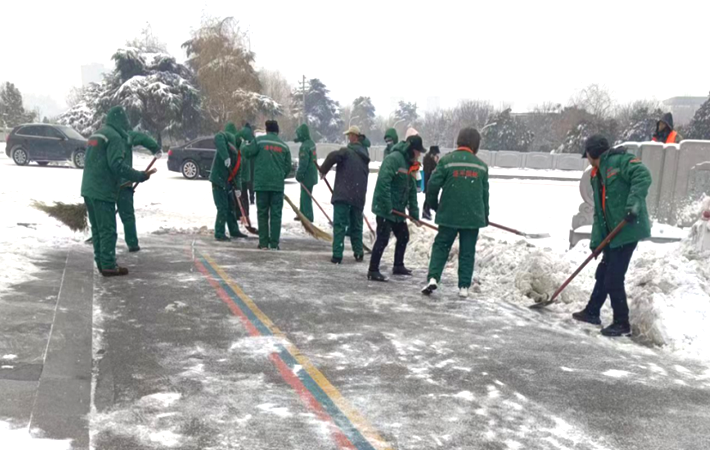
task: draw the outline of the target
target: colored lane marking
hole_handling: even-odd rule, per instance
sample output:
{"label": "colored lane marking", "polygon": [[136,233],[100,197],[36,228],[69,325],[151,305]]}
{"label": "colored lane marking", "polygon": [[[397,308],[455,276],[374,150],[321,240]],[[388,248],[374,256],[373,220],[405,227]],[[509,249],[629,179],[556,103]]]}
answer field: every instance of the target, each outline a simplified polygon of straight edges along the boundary
{"label": "colored lane marking", "polygon": [[[209,255],[203,253],[194,260],[197,267],[208,279],[222,300],[234,314],[241,318],[251,336],[274,336],[279,338],[281,343],[276,345],[278,352],[271,354],[271,359],[287,383],[295,389],[303,401],[316,412],[319,417],[327,412],[331,421],[340,429],[341,435],[335,432],[335,437],[341,447],[362,450],[392,450],[390,446],[374,429],[343,397],[340,393],[325,377],[299,350],[258,307],[254,302],[226,273]],[[301,368],[297,374],[293,372],[299,364]]]}

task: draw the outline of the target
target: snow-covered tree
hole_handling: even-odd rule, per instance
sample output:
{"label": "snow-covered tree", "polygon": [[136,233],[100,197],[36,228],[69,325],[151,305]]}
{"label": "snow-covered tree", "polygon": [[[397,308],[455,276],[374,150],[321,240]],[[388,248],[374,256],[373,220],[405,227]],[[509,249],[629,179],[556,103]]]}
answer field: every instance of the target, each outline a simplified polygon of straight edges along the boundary
{"label": "snow-covered tree", "polygon": [[593,135],[600,134],[607,138],[610,144],[616,142],[618,134],[618,122],[614,119],[610,119],[604,120],[592,115],[592,119],[585,119],[580,122],[573,129],[569,130],[561,146],[557,149],[557,153],[575,153],[582,154],[587,139]]}
{"label": "snow-covered tree", "polygon": [[687,127],[683,138],[710,140],[710,97],[696,112],[693,118]]}
{"label": "snow-covered tree", "polygon": [[74,103],[71,108],[59,116],[58,121],[59,123],[73,128],[85,137],[89,136],[100,127],[101,117],[98,113],[98,106],[99,98],[106,94],[107,88],[104,83],[93,83],[78,91],[73,91],[76,95]]}
{"label": "snow-covered tree", "polygon": [[490,119],[490,125],[483,130],[482,137],[482,148],[490,150],[528,151],[531,144],[534,138],[534,134],[530,131],[522,120],[513,116],[509,107]]}
{"label": "snow-covered tree", "polygon": [[[258,96],[244,93],[261,93],[261,86],[258,74],[254,67],[255,55],[248,47],[248,36],[242,32],[232,17],[218,20],[214,19],[207,19],[198,30],[194,32],[191,39],[183,44],[188,57],[187,63],[194,71],[198,85],[202,93],[205,122],[205,131],[214,132],[222,128],[229,121],[240,123],[247,121],[253,122],[259,114],[272,115],[282,108],[273,108],[273,103]],[[263,106],[270,109],[259,110]]]}
{"label": "snow-covered tree", "polygon": [[[340,131],[343,124],[341,117],[339,103],[330,98],[329,91],[323,83],[318,79],[312,79],[307,82],[305,87],[306,91],[305,99],[306,107],[306,118],[312,132],[312,138],[317,141],[336,142],[340,140]],[[292,98],[292,112],[295,118],[299,118],[303,116],[303,86],[299,86],[293,93]]]}
{"label": "snow-covered tree", "polygon": [[24,108],[22,95],[17,87],[13,83],[7,82],[0,89],[0,121],[3,122],[5,127],[12,128],[24,123],[32,122],[37,118],[35,113]]}
{"label": "snow-covered tree", "polygon": [[618,114],[616,120],[620,122],[620,127],[623,127],[616,142],[618,144],[625,142],[637,142],[650,141],[655,131],[656,123],[663,113],[660,109],[651,109],[647,104],[639,103],[631,107],[631,111]]}
{"label": "snow-covered tree", "polygon": [[375,119],[376,115],[375,110],[375,106],[373,105],[370,97],[360,96],[353,101],[351,119],[352,123],[358,125],[362,133],[369,136],[375,127]]}
{"label": "snow-covered tree", "polygon": [[433,145],[446,146],[451,145],[454,132],[452,126],[453,122],[452,118],[453,110],[436,110],[425,113],[422,123],[419,129],[421,135],[424,139],[427,145]]}
{"label": "snow-covered tree", "polygon": [[395,112],[395,117],[396,121],[404,123],[405,127],[409,127],[413,126],[419,117],[417,110],[418,108],[416,103],[400,101],[397,108]]}

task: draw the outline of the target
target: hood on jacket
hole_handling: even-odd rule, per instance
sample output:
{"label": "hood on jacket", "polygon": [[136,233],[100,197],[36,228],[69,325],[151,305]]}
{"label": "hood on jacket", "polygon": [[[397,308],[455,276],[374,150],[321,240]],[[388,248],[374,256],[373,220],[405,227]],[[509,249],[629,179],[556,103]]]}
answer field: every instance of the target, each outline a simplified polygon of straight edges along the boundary
{"label": "hood on jacket", "polygon": [[658,125],[661,122],[665,123],[667,127],[671,129],[672,130],[674,130],[674,123],[672,113],[668,112],[662,116],[661,120],[659,120],[657,124],[657,128],[658,130]]}
{"label": "hood on jacket", "polygon": [[386,130],[385,136],[385,140],[389,138],[390,139],[392,140],[394,144],[398,144],[399,140],[396,130],[393,128],[388,128],[390,129]]}
{"label": "hood on jacket", "polygon": [[367,163],[369,164],[370,160],[369,154],[367,148],[365,147],[360,143],[352,143],[348,144],[347,148],[352,150],[361,158]]}
{"label": "hood on jacket", "polygon": [[127,133],[131,130],[130,124],[124,108],[120,106],[117,106],[112,108],[108,111],[105,123],[109,126],[113,128],[123,137],[127,137]]}
{"label": "hood on jacket", "polygon": [[296,133],[296,137],[295,142],[300,143],[306,142],[307,141],[311,139],[310,134],[309,128],[306,124],[302,124],[297,128]]}

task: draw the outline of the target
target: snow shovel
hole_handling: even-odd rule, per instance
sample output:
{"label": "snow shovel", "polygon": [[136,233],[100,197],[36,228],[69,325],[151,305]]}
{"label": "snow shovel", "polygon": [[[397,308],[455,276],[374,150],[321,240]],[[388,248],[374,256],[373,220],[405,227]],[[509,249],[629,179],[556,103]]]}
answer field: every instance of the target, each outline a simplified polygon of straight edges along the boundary
{"label": "snow shovel", "polygon": [[303,214],[299,209],[290,199],[287,195],[283,195],[286,201],[292,208],[301,222],[307,232],[315,238],[331,242],[333,241],[333,237],[327,233],[321,230],[317,227],[307,218]]}
{"label": "snow shovel", "polygon": [[235,191],[232,191],[232,194],[237,205],[238,205],[241,212],[241,220],[247,231],[255,235],[258,235],[258,230],[252,226],[249,217],[246,215],[245,210],[242,204],[239,196],[237,196]]}
{"label": "snow shovel", "polygon": [[622,230],[628,222],[627,223],[624,219],[603,241],[575,271],[554,293],[549,299],[534,304],[529,306],[530,309],[541,309],[554,303],[562,292],[584,268],[590,261],[598,256],[603,250]]}
{"label": "snow shovel", "polygon": [[[363,213],[363,218],[369,229],[371,234],[371,240],[373,243],[376,239],[376,234],[372,226],[366,216]],[[325,176],[321,177],[325,182],[331,193],[331,196],[334,192],[333,189]],[[315,160],[314,163],[316,166],[320,174],[320,167]]]}
{"label": "snow shovel", "polygon": [[498,228],[511,233],[527,238],[534,239],[539,239],[548,238],[551,236],[547,233],[537,233],[539,234],[526,233],[504,226],[491,222],[488,224],[493,227]]}

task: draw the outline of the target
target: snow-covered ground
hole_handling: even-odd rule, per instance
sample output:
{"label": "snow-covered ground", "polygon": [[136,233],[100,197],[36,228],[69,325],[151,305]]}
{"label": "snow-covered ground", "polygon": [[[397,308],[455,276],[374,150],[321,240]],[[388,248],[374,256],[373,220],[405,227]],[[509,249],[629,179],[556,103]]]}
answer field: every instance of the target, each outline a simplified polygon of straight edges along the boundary
{"label": "snow-covered ground", "polygon": [[[578,210],[581,200],[577,181],[511,180],[491,180],[491,220],[529,233],[546,232],[552,236],[548,239],[527,241],[499,230],[488,228],[482,232],[478,247],[476,277],[486,298],[528,304],[544,293],[551,293],[588,254],[588,241],[581,242],[574,250],[567,250],[571,218]],[[634,257],[627,279],[633,328],[641,341],[663,346],[674,353],[710,360],[710,266],[707,255],[696,254],[687,243],[659,244],[643,242]],[[81,242],[88,236],[73,232],[29,206],[30,200],[80,202],[81,171],[68,167],[17,166],[6,156],[0,142],[0,202],[3,212],[0,222],[0,265],[0,297],[9,284],[30,279],[37,269],[33,263],[44,251]],[[139,234],[158,233],[194,233],[212,235],[215,213],[209,181],[187,181],[180,174],[168,171],[164,158],[157,165],[160,172],[137,189],[135,200]],[[594,261],[562,295],[562,301],[551,308],[563,320],[568,320],[568,313],[583,307],[593,286]],[[406,264],[422,268],[427,266],[434,232],[411,226],[412,236]],[[305,235],[300,223],[293,222],[294,212],[284,204],[284,234]],[[313,191],[331,218],[330,194],[322,181]],[[297,182],[288,180],[286,193],[297,205],[300,193]],[[444,283],[455,283],[455,248]],[[328,222],[315,206],[316,225],[329,231]],[[150,157],[136,154],[135,168],[147,166]],[[370,174],[370,193],[374,190],[377,174]],[[371,194],[366,209],[370,223],[375,224],[374,216],[369,213]],[[607,306],[603,314],[605,322],[611,321],[611,313]],[[663,226],[664,234],[680,232]],[[392,245],[383,261],[391,261]],[[252,205],[252,220],[257,215]],[[118,245],[124,245],[120,235]]]}

